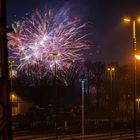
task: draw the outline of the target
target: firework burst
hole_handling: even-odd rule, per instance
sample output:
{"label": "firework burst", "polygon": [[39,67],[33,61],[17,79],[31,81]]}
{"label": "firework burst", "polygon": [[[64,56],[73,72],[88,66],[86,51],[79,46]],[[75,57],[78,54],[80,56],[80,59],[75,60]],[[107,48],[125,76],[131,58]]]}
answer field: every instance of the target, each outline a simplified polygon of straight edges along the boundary
{"label": "firework burst", "polygon": [[81,24],[79,18],[73,18],[69,16],[69,14],[70,10],[67,10],[59,12],[55,14],[54,14],[52,10],[49,10],[49,11],[43,14],[42,14],[38,11],[37,10],[34,14],[29,17],[27,17],[20,21],[15,22],[12,26],[13,31],[6,36],[8,36],[9,58],[15,60],[17,67],[15,67],[19,70],[24,70],[30,67],[34,66],[38,66],[38,69],[48,69],[49,67],[53,67],[55,63],[57,63],[59,68],[61,68],[67,63],[69,63],[73,61],[83,59],[82,55],[81,50],[84,49],[88,48],[89,44],[88,40],[85,38],[89,35],[85,33],[85,31],[87,24]]}

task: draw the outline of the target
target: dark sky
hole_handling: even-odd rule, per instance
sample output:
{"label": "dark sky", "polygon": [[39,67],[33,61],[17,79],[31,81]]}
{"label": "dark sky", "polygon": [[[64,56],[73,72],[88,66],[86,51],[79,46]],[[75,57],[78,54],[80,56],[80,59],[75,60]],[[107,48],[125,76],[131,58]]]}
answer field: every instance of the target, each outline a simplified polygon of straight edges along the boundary
{"label": "dark sky", "polygon": [[[12,24],[14,21],[20,19],[21,17],[25,17],[26,12],[27,13],[31,13],[35,11],[35,9],[44,10],[48,8],[52,8],[57,9],[64,7],[71,7],[75,14],[79,16],[80,16],[83,21],[88,21],[92,22],[92,29],[89,30],[93,34],[91,38],[93,43],[93,47],[88,52],[87,50],[88,58],[94,61],[104,61],[108,64],[111,62],[116,61],[120,64],[126,64],[131,62],[132,58],[132,23],[127,24],[123,23],[123,20],[122,20],[124,16],[129,16],[133,18],[137,18],[140,14],[140,0],[7,0],[7,19],[8,25]],[[137,22],[136,26],[137,36],[137,49],[140,49],[140,23],[138,24]]]}

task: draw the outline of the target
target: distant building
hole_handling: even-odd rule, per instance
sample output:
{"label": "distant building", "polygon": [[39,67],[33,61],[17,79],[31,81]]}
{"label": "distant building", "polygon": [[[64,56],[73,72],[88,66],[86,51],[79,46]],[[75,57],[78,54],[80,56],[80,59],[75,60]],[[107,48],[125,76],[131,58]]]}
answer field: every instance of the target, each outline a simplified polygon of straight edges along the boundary
{"label": "distant building", "polygon": [[12,112],[12,116],[20,114],[26,114],[29,110],[31,108],[35,107],[33,104],[26,101],[25,101],[19,97],[14,93],[12,93],[11,96],[11,100]]}

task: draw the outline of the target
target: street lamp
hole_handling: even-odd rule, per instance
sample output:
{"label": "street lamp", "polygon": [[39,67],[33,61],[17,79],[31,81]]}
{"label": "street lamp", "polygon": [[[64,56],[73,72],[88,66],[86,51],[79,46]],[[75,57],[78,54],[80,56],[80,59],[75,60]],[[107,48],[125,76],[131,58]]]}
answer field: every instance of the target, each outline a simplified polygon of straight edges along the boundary
{"label": "street lamp", "polygon": [[140,60],[140,54],[135,54],[135,58],[136,60]]}
{"label": "street lamp", "polygon": [[132,30],[133,44],[133,53],[132,51],[133,55],[133,123],[134,135],[134,139],[137,140],[137,130],[136,125],[137,121],[136,114],[136,21],[140,22],[140,18],[136,19],[133,19],[131,20],[130,18],[124,18],[124,21],[127,22],[131,22],[132,21],[132,27],[133,27]]}
{"label": "street lamp", "polygon": [[[16,77],[16,73],[17,74],[15,70],[13,70],[13,66],[15,62],[15,61],[10,59],[9,61],[8,59],[9,67],[9,75],[10,79],[9,77],[10,81],[10,93],[11,101],[12,111],[12,115],[17,115],[19,113],[20,109],[19,106],[20,108],[19,103],[19,99],[17,95],[16,96],[13,90],[13,77]],[[18,104],[16,106],[16,113],[14,110],[14,106],[13,105],[14,103]]]}
{"label": "street lamp", "polygon": [[82,124],[82,128],[81,126],[82,130],[81,128],[82,132],[82,140],[84,140],[85,134],[85,82],[87,79],[86,80],[85,75],[82,75],[80,80],[81,82],[82,96],[81,100],[82,98],[81,102],[82,100],[82,112],[81,110],[82,114],[81,112],[82,120],[81,118]]}
{"label": "street lamp", "polygon": [[136,98],[136,102],[139,104],[137,104],[138,106],[138,112],[140,108],[140,98]]}
{"label": "street lamp", "polygon": [[110,111],[111,109],[110,122],[110,126],[111,138],[112,136],[112,113],[113,109],[112,102],[113,88],[113,74],[115,74],[115,67],[108,67],[107,70],[109,72],[110,82],[110,109],[111,107]]}
{"label": "street lamp", "polygon": [[[50,56],[53,57],[54,65],[54,74],[55,80],[54,78],[55,82],[55,100],[56,108],[55,106],[56,112],[56,119],[55,126],[56,136],[56,140],[58,139],[57,132],[57,104],[58,106],[57,101],[57,77],[56,79],[57,73],[57,66],[58,60],[57,62],[57,57],[59,57],[63,54],[61,52],[58,52],[54,53],[50,53]],[[52,66],[51,64],[50,67]]]}

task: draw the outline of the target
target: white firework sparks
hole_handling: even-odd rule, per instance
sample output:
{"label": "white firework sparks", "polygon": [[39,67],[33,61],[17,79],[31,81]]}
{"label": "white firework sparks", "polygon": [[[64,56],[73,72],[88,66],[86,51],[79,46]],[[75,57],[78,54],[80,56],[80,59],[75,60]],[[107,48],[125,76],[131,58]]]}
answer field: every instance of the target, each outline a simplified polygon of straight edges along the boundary
{"label": "white firework sparks", "polygon": [[7,34],[8,38],[9,54],[10,59],[12,59],[16,61],[17,67],[18,70],[22,70],[28,68],[28,67],[37,65],[39,69],[47,69],[57,63],[60,69],[61,68],[65,65],[63,64],[69,63],[73,61],[82,59],[82,55],[81,50],[89,47],[89,41],[85,38],[89,35],[84,32],[86,28],[87,24],[81,24],[79,18],[73,18],[73,19],[68,16],[69,10],[63,11],[60,12],[55,14],[50,10],[46,13],[42,14],[37,11],[29,18],[25,18],[24,20],[15,22],[12,26],[13,31],[12,32]]}

